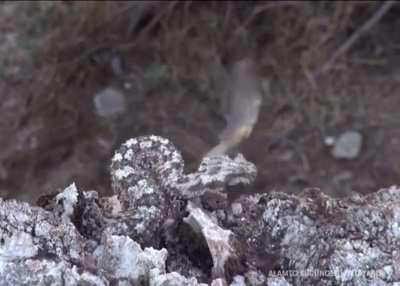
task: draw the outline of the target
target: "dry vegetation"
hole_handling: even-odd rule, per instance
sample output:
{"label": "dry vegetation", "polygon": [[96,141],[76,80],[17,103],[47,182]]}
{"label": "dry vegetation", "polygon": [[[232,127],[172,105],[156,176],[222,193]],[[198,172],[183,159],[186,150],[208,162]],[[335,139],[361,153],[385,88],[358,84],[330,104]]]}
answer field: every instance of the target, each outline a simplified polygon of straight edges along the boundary
{"label": "dry vegetation", "polygon": [[[8,6],[15,6],[8,18],[3,16],[3,30],[14,31],[20,40],[12,56],[2,50],[0,57],[3,62],[2,74],[10,89],[16,81],[19,87],[12,92],[23,99],[24,109],[11,114],[7,121],[17,122],[12,130],[4,131],[2,140],[12,146],[19,131],[27,129],[30,138],[39,138],[35,148],[6,148],[0,158],[8,174],[0,184],[3,190],[26,191],[29,183],[33,189],[42,190],[65,186],[68,180],[80,180],[84,187],[97,188],[106,193],[108,182],[99,166],[108,160],[112,148],[127,137],[153,132],[168,135],[179,145],[184,145],[184,154],[194,164],[201,154],[216,142],[216,137],[224,123],[221,114],[221,96],[224,92],[224,77],[227,69],[238,59],[248,56],[256,59],[260,73],[264,79],[264,107],[253,137],[242,146],[242,151],[261,168],[259,188],[266,191],[275,187],[295,190],[304,186],[319,186],[330,191],[344,188],[331,182],[331,177],[344,169],[355,173],[351,189],[369,191],[400,178],[400,167],[387,160],[393,153],[377,155],[376,148],[386,148],[374,142],[376,135],[369,128],[392,128],[384,135],[390,138],[399,136],[397,112],[400,102],[392,97],[385,102],[377,93],[393,94],[397,83],[388,76],[389,83],[380,81],[383,74],[392,75],[399,43],[393,26],[398,25],[399,5],[394,5],[348,46],[344,46],[387,2],[363,1],[224,1],[184,1],[86,2],[65,1],[57,2],[1,3],[2,14]],[[136,114],[121,120],[121,126],[116,127],[95,119],[91,107],[93,94],[102,87],[127,82],[133,83],[133,91],[145,95],[138,108],[130,111]],[[361,160],[354,162],[333,162],[322,145],[323,137],[354,126],[370,135]],[[381,168],[370,183],[363,180],[375,166],[376,161]],[[100,136],[110,146],[101,152],[95,148]],[[288,149],[295,154],[285,163],[276,164]],[[365,163],[372,167],[364,173],[356,174]],[[24,71],[9,72],[13,66],[22,66]],[[44,183],[54,176],[58,178],[48,186]],[[394,152],[400,152],[397,144]],[[259,146],[266,146],[261,152]]]}

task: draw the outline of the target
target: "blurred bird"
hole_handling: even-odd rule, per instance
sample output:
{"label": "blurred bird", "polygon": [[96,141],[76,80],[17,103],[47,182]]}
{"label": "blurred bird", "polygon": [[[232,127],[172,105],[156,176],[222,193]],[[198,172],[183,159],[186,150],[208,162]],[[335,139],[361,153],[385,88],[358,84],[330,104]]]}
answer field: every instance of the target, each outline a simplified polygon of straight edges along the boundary
{"label": "blurred bird", "polygon": [[223,130],[219,137],[220,142],[205,155],[212,156],[222,155],[227,153],[238,146],[242,141],[250,136],[252,130],[258,119],[259,112],[262,101],[262,93],[261,82],[257,74],[256,66],[253,60],[248,57],[239,61],[234,64],[228,81],[228,95],[225,101],[225,117],[227,124]]}

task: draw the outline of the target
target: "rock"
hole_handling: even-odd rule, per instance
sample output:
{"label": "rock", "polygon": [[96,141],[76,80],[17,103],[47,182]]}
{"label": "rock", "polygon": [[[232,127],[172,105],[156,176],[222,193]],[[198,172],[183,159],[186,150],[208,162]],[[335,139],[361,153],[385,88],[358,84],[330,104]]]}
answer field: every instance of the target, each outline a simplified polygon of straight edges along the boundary
{"label": "rock", "polygon": [[[182,157],[173,144],[166,139],[156,136],[146,136],[128,140],[115,153],[111,166],[113,196],[100,198],[96,191],[82,191],[73,183],[61,193],[43,197],[39,207],[16,201],[0,199],[0,285],[140,285],[149,286],[262,285],[288,286],[295,285],[397,285],[400,281],[398,266],[400,262],[400,188],[392,187],[372,194],[344,199],[331,198],[318,189],[307,189],[297,195],[274,192],[262,194],[244,194],[232,202],[243,207],[240,216],[235,216],[227,196],[218,196],[221,203],[208,203],[206,194],[227,193],[230,185],[239,183],[248,186],[255,179],[255,166],[240,156],[233,159],[226,156],[205,157],[197,171],[185,175]],[[215,215],[217,210],[227,215]]]}
{"label": "rock", "polygon": [[331,136],[326,136],[324,139],[324,144],[327,146],[334,146],[336,140],[335,137]]}
{"label": "rock", "polygon": [[0,264],[0,285],[59,285],[72,286],[77,285],[100,286],[110,285],[108,281],[97,276],[87,271],[80,272],[78,268],[63,261],[59,262],[55,262],[48,259],[38,260],[40,259],[30,259],[19,262],[21,263],[1,261]]}
{"label": "rock", "polygon": [[125,112],[126,108],[126,102],[125,98],[123,94],[117,90],[113,88],[108,87],[101,91],[95,95],[94,100],[95,110],[98,115],[104,117],[109,118],[114,116]]}
{"label": "rock", "polygon": [[171,272],[173,273],[169,273],[161,275],[155,275],[150,281],[150,286],[207,286],[207,284],[203,283],[198,283],[197,279],[193,278],[187,278],[175,272]]}
{"label": "rock", "polygon": [[[111,235],[106,233],[104,236],[102,244],[98,246],[94,252],[95,263],[98,269],[102,269],[111,275],[108,276],[114,280],[127,280],[136,285],[149,280],[150,271],[155,271],[160,275],[165,273],[165,264],[167,257],[167,249],[156,250],[152,248],[145,248],[143,251],[140,245],[128,237]],[[164,284],[155,284],[159,286]]]}
{"label": "rock", "polygon": [[337,159],[354,159],[358,157],[360,153],[362,142],[362,136],[360,133],[353,131],[348,131],[344,133],[340,135],[340,136],[335,143],[333,148],[331,152],[332,156]]}
{"label": "rock", "polygon": [[266,280],[267,280],[266,276],[262,273],[258,271],[251,270],[246,273],[245,276],[247,283],[247,284],[255,286],[261,286],[266,284]]}
{"label": "rock", "polygon": [[218,278],[218,279],[213,280],[211,284],[211,286],[227,286],[227,284],[225,280],[225,279]]}
{"label": "rock", "polygon": [[278,276],[276,277],[272,277],[267,280],[268,281],[267,285],[270,286],[289,286],[293,285],[291,284],[283,277]]}
{"label": "rock", "polygon": [[238,216],[242,213],[243,209],[241,204],[239,203],[232,203],[231,208],[232,206],[232,211],[233,215]]}
{"label": "rock", "polygon": [[[234,236],[232,232],[224,229],[219,226],[200,208],[196,207],[191,203],[189,203],[187,209],[189,216],[184,218],[184,221],[192,227],[193,231],[204,237],[213,260],[213,267],[212,272],[213,278],[224,278],[228,275],[224,272],[230,267],[226,265],[228,260],[239,260],[234,247]],[[241,264],[238,261],[237,264]]]}
{"label": "rock", "polygon": [[73,214],[74,208],[78,201],[78,191],[76,187],[75,183],[73,183],[68,187],[61,193],[56,196],[57,205],[58,204],[62,204],[63,208],[62,219],[64,223],[70,223],[71,221],[71,217]]}
{"label": "rock", "polygon": [[231,284],[229,285],[232,286],[246,286],[245,279],[243,276],[238,275],[236,276],[235,276]]}

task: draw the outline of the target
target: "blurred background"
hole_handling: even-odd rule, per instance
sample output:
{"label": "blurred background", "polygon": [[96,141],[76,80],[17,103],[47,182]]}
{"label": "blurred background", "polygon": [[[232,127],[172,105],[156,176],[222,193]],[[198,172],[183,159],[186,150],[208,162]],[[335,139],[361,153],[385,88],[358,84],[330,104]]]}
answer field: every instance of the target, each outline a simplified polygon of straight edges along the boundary
{"label": "blurred background", "polygon": [[[295,194],[308,187],[317,187],[329,194],[340,197],[355,193],[368,193],[400,182],[400,5],[394,1],[125,1],[99,2],[60,1],[1,1],[0,6],[0,192],[1,197],[34,201],[41,194],[58,191],[75,181],[80,189],[94,189],[110,195],[109,165],[113,150],[128,138],[150,134],[165,136],[174,142],[182,152],[189,171],[195,169],[203,156],[220,142],[220,134],[229,123],[226,107],[233,93],[247,95],[247,88],[263,97],[252,132],[235,149],[257,165],[259,174],[253,190],[258,192],[281,191]],[[240,81],[248,75],[245,71],[235,75],[235,68],[242,59],[252,59],[256,76],[242,85]],[[249,102],[245,99],[238,105],[245,107]]]}

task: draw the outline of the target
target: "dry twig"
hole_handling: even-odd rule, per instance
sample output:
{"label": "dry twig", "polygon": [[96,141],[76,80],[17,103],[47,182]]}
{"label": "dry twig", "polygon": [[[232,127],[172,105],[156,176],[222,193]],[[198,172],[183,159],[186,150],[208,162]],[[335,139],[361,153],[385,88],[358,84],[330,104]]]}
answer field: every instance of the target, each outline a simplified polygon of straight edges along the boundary
{"label": "dry twig", "polygon": [[381,6],[375,14],[347,39],[347,41],[338,49],[336,51],[331,57],[318,71],[314,73],[315,77],[325,73],[331,69],[338,58],[347,52],[354,44],[358,39],[375,25],[379,22],[379,21],[390,9],[396,2],[392,0],[388,0]]}

